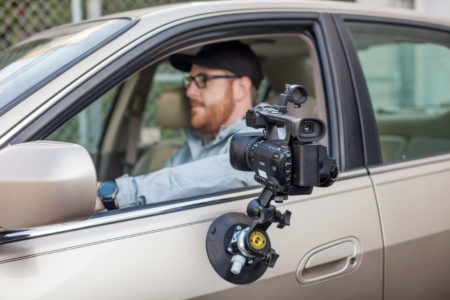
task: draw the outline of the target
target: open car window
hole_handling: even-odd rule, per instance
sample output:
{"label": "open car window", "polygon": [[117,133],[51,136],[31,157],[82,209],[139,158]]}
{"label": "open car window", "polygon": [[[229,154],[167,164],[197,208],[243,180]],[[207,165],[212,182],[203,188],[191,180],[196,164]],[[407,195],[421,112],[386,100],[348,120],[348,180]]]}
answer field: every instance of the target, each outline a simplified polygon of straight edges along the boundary
{"label": "open car window", "polygon": [[[169,160],[186,145],[186,131],[192,130],[190,123],[190,103],[183,85],[183,79],[188,73],[177,70],[170,65],[168,57],[143,69],[112,89],[48,137],[47,139],[77,142],[87,148],[95,160],[99,182],[129,176],[137,178],[158,172],[158,180],[167,175],[164,171]],[[288,103],[289,114],[300,117],[315,117],[326,120],[326,114],[319,62],[313,42],[304,35],[279,35],[250,37],[240,40],[250,46],[260,60],[265,78],[259,88],[258,101],[276,105],[280,93],[284,91],[286,83],[300,84],[306,87],[309,93],[309,100],[299,109]],[[175,183],[178,189],[180,184],[180,193],[169,200],[178,200],[215,194],[224,194],[236,188],[229,188],[225,185],[208,187],[208,178],[203,178],[203,182],[184,182],[185,185],[197,184],[202,187],[195,193],[184,193],[182,184]],[[198,45],[182,52],[186,54],[196,54],[203,45]],[[159,203],[160,200],[149,199],[146,204]],[[189,167],[189,172],[200,172],[203,170]],[[248,177],[253,178],[253,172],[244,172]],[[327,145],[327,136],[319,143]],[[225,163],[231,168],[227,154]],[[250,187],[260,187],[255,181]],[[83,128],[90,128],[90,132],[83,132]],[[165,186],[160,186],[162,192]]]}

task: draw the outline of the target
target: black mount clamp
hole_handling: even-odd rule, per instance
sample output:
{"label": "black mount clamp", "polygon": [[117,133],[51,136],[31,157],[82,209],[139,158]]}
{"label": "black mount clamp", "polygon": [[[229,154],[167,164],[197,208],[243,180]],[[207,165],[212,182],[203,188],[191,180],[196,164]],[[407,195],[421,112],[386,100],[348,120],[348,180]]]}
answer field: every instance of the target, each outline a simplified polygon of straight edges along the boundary
{"label": "black mount clamp", "polygon": [[208,231],[206,242],[206,247],[209,259],[214,269],[221,277],[230,282],[237,284],[245,284],[253,282],[262,276],[268,267],[274,267],[279,256],[271,246],[270,240],[267,230],[273,223],[277,223],[277,227],[281,229],[290,224],[291,211],[281,213],[274,205],[270,205],[272,200],[279,203],[286,199],[288,196],[276,196],[269,188],[264,188],[257,199],[250,201],[247,207],[247,215],[240,213],[231,213],[225,214],[216,219],[211,225]]}

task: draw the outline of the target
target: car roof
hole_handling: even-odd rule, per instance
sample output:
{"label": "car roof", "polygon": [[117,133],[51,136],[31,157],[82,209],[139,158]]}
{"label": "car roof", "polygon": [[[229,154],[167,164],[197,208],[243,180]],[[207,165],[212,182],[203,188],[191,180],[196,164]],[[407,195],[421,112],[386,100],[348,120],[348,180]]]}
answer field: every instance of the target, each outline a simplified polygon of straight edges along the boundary
{"label": "car roof", "polygon": [[[331,1],[281,1],[277,2],[265,0],[243,0],[241,1],[219,1],[189,2],[174,4],[169,4],[134,10],[127,11],[109,15],[105,15],[98,18],[85,20],[80,23],[89,23],[98,20],[107,20],[120,18],[138,21],[133,27],[132,32],[128,31],[127,35],[130,41],[145,34],[152,28],[158,31],[167,25],[190,20],[197,19],[203,17],[211,17],[236,13],[273,12],[292,12],[327,13],[344,14],[371,17],[390,18],[398,20],[427,23],[446,27],[450,27],[450,19],[422,13],[409,9],[376,6],[357,3],[350,3]],[[56,31],[72,26],[78,23],[69,23],[64,25],[58,26],[38,33],[20,42],[19,44],[28,42],[33,39],[41,38]]]}
{"label": "car roof", "polygon": [[158,6],[142,9],[135,10],[109,15],[109,17],[124,17],[134,19],[139,19],[152,18],[156,14],[170,11],[174,19],[212,13],[226,13],[247,11],[271,11],[275,10],[284,11],[292,9],[296,11],[351,14],[366,16],[402,19],[440,24],[446,26],[450,26],[450,19],[421,12],[410,9],[370,5],[366,4],[331,1],[279,1],[257,0],[245,0],[243,1],[221,1],[191,2]]}

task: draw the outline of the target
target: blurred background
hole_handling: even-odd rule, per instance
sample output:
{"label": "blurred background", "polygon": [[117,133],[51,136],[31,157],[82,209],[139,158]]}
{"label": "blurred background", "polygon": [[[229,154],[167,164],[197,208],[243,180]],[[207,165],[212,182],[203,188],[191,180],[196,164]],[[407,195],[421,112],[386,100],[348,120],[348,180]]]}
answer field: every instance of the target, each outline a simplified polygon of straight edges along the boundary
{"label": "blurred background", "polygon": [[[0,0],[0,38],[0,52],[21,40],[35,33],[51,27],[67,23],[74,22],[123,11],[165,4],[184,2],[192,2],[192,0]],[[344,2],[355,2],[378,6],[393,7],[402,7],[450,18],[450,0],[348,0]]]}

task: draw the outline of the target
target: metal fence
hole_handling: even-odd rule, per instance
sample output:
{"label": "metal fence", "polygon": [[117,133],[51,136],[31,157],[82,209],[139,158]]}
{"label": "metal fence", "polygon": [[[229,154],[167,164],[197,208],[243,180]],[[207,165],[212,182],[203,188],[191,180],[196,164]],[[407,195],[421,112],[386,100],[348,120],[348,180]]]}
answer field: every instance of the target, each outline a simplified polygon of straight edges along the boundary
{"label": "metal fence", "polygon": [[0,51],[5,49],[23,39],[35,33],[43,30],[47,28],[66,23],[71,21],[70,0],[52,0],[46,1],[42,0],[32,1],[20,1],[0,0],[0,18],[2,21],[0,24]]}
{"label": "metal fence", "polygon": [[[0,24],[0,52],[23,39],[37,32],[59,25],[70,23],[73,19],[72,14],[73,0],[0,0],[0,20],[3,20]],[[101,8],[100,15],[110,14],[123,11],[148,7],[157,5],[184,2],[190,2],[190,0],[94,0],[102,7]],[[93,0],[79,0],[81,11],[81,19],[88,19],[90,5]]]}

